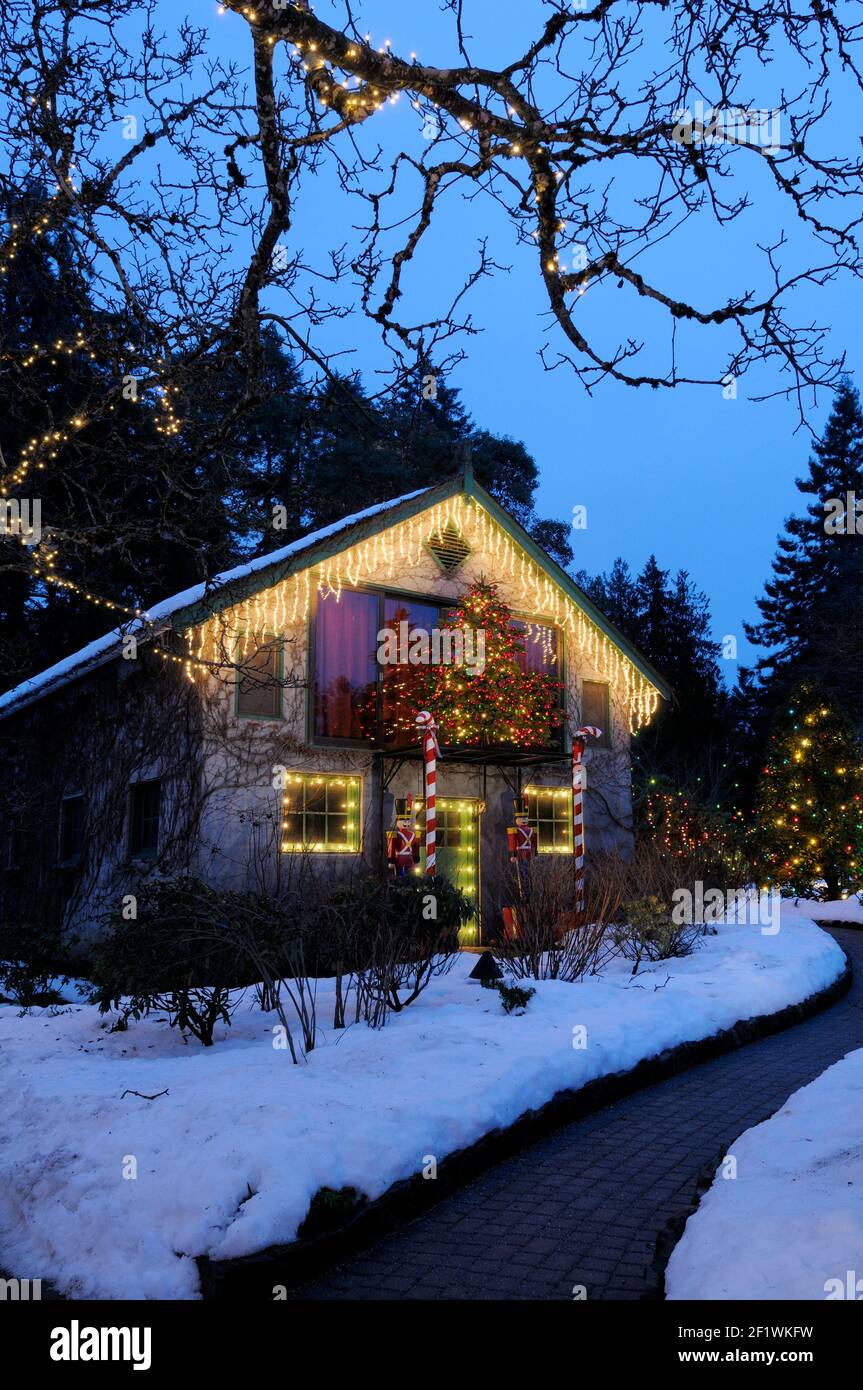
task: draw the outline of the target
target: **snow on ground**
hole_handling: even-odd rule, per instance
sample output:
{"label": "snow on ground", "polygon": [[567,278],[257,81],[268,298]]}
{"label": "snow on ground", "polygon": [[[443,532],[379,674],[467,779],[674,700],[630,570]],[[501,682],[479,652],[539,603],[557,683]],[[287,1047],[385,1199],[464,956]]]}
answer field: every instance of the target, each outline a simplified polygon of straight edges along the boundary
{"label": "snow on ground", "polygon": [[783,919],[787,917],[802,917],[812,920],[851,924],[863,926],[863,895],[853,894],[846,899],[825,902],[803,899],[783,899],[781,906]]}
{"label": "snow on ground", "polygon": [[[329,1029],[333,992],[325,981],[319,989],[320,1043],[305,1065],[292,1066],[287,1052],[273,1048],[274,1015],[257,1012],[249,995],[208,1050],[150,1018],[112,1035],[92,1005],[20,1016],[15,1006],[0,1006],[0,1044],[6,1093],[0,1147],[0,1266],[19,1277],[49,1279],[74,1298],[191,1298],[199,1292],[193,1256],[234,1257],[293,1238],[318,1188],[351,1185],[374,1199],[396,1181],[419,1172],[429,1154],[439,1159],[548,1100],[560,1089],[576,1087],[685,1041],[700,1039],[750,1016],[774,1012],[830,985],[844,968],[844,957],[832,938],[810,923],[798,919],[767,935],[756,926],[724,925],[689,958],[650,965],[633,980],[627,962],[616,960],[602,975],[576,985],[542,981],[524,1016],[505,1016],[498,995],[466,979],[476,958],[465,954],[411,1006],[379,1032],[357,1025],[338,1033]],[[131,1158],[137,1161],[137,1178],[123,1177]],[[586,1047],[576,1047],[578,1027],[587,1028]]]}
{"label": "snow on ground", "polygon": [[795,1094],[768,1120],[744,1133],[731,1147],[737,1163],[737,1178],[724,1178],[720,1170],[673,1252],[665,1275],[668,1299],[776,1300],[863,1299],[863,1050],[853,1051]]}

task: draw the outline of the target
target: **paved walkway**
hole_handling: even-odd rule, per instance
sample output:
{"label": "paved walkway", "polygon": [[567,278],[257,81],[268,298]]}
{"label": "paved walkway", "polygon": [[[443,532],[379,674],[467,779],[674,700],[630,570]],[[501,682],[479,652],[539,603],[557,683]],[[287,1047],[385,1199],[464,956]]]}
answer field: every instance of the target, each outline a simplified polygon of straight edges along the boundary
{"label": "paved walkway", "polygon": [[572,1299],[574,1285],[585,1285],[588,1298],[633,1299],[658,1294],[658,1281],[652,1265],[657,1238],[670,1220],[687,1216],[694,1206],[697,1179],[704,1166],[719,1161],[743,1131],[774,1113],[790,1095],[850,1050],[863,1045],[863,931],[836,928],[833,934],[851,957],[856,977],[849,994],[824,1012],[788,1030],[681,1073],[575,1123],[500,1164],[398,1232],[293,1295],[297,1299]]}

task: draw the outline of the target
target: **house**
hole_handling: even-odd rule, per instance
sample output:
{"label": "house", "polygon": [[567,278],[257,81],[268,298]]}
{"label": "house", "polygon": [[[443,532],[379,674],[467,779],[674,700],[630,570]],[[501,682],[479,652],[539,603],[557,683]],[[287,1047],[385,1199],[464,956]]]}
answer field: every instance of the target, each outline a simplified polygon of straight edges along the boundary
{"label": "house", "polygon": [[355,514],[165,602],[0,697],[0,747],[7,767],[5,839],[0,884],[0,912],[13,921],[55,914],[86,936],[108,903],[116,904],[151,874],[191,873],[216,886],[277,890],[291,856],[307,851],[335,874],[347,864],[382,865],[396,801],[413,796],[415,814],[422,823],[423,771],[420,736],[395,718],[394,669],[377,660],[381,633],[440,627],[442,615],[475,580],[492,581],[520,625],[526,669],[555,673],[561,684],[561,722],[532,746],[458,747],[441,727],[437,783],[437,867],[476,900],[476,918],[463,935],[466,944],[480,943],[495,929],[496,909],[490,886],[494,866],[504,862],[515,797],[525,798],[540,853],[572,853],[570,733],[584,723],[604,730],[588,754],[585,817],[587,844],[624,846],[631,836],[630,739],[671,693],[660,676],[536,542],[474,479],[469,465],[455,478]]}

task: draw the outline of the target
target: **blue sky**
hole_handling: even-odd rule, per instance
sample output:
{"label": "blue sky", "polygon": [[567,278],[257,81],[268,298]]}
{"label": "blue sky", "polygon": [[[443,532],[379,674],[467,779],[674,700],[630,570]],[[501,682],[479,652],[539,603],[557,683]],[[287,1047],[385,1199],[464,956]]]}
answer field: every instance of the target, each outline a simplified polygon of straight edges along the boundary
{"label": "blue sky", "polygon": [[[567,520],[578,503],[588,507],[588,528],[573,532],[577,566],[592,571],[608,568],[619,553],[637,570],[651,552],[669,569],[685,568],[711,598],[716,636],[736,635],[742,660],[752,659],[741,622],[757,617],[754,600],[764,584],[783,519],[802,504],[793,479],[804,470],[810,442],[792,402],[773,400],[756,405],[745,398],[752,391],[775,391],[781,382],[772,367],[742,381],[736,400],[725,400],[720,389],[684,387],[660,393],[609,382],[589,396],[568,370],[545,371],[537,355],[542,342],[564,346],[547,319],[534,251],[519,245],[507,220],[489,202],[468,204],[457,196],[443,208],[434,234],[415,264],[409,293],[418,305],[429,302],[470,262],[480,236],[488,236],[493,257],[511,268],[479,284],[469,303],[479,334],[465,342],[467,357],[450,379],[481,426],[523,440],[540,467],[539,513]],[[795,265],[812,254],[800,238],[792,211],[781,206],[756,167],[749,187],[754,205],[735,225],[720,232],[705,223],[667,242],[643,266],[664,289],[710,308],[741,287],[763,290],[766,280],[756,247],[787,227]],[[441,66],[458,61],[450,22],[434,0],[409,5],[369,0],[358,13],[376,43],[390,38],[395,51]],[[468,45],[475,62],[491,65],[514,58],[538,30],[537,0],[465,0],[466,27],[476,38]],[[292,237],[312,255],[348,239],[361,211],[325,172],[307,186],[296,207]],[[862,288],[846,280],[834,286],[800,293],[795,315],[830,324],[830,351],[846,351],[854,371]],[[608,288],[586,311],[585,321],[605,347],[628,335],[655,335],[659,362],[669,342],[664,320],[629,319],[641,309],[629,292]],[[215,52],[247,62],[250,48],[245,24],[207,0],[183,8],[163,0],[164,23],[171,29],[182,12],[211,27]],[[371,383],[383,360],[371,329],[356,316],[326,329],[319,340],[330,350],[351,350],[342,366],[357,365]],[[375,137],[422,152],[419,118],[406,103],[380,112]],[[779,62],[752,73],[749,95],[754,105],[770,109],[784,86],[801,86],[792,64]],[[851,154],[858,145],[856,113],[849,96],[841,94],[831,132]],[[722,339],[701,337],[689,345],[692,352],[709,354],[698,365],[716,367]],[[338,0],[317,0],[316,13],[332,23],[343,13]],[[658,34],[648,31],[642,62],[661,61]],[[824,394],[809,418],[820,428],[830,406]],[[727,677],[733,681],[737,666],[727,663]]]}

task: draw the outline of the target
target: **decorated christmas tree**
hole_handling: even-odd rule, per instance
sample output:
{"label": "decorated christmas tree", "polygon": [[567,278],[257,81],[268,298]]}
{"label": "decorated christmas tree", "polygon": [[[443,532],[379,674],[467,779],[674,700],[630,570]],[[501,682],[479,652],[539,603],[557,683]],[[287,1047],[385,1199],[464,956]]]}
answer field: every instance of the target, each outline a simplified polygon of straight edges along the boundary
{"label": "decorated christmas tree", "polygon": [[863,747],[843,714],[832,705],[814,685],[799,685],[779,714],[768,747],[768,760],[760,776],[756,809],[756,837],[764,862],[764,881],[804,896],[822,895],[831,900],[859,885],[863,863]]}
{"label": "decorated christmas tree", "polygon": [[443,744],[471,746],[511,745],[521,749],[548,747],[563,718],[559,707],[562,684],[547,672],[524,669],[525,638],[493,584],[477,581],[467,589],[460,603],[441,616],[440,627],[462,633],[466,661],[441,661],[403,671],[411,700],[401,702],[403,710],[409,702],[412,725],[417,708],[427,708],[434,714]]}

